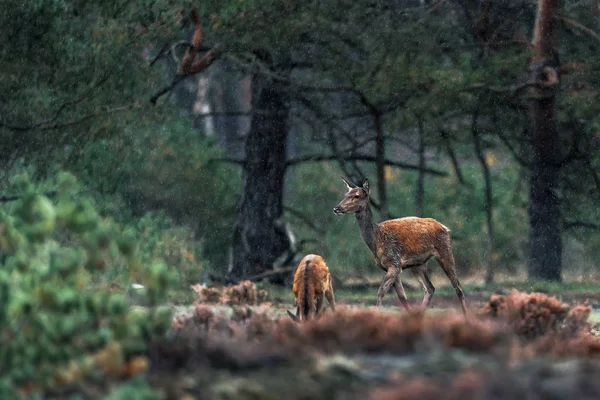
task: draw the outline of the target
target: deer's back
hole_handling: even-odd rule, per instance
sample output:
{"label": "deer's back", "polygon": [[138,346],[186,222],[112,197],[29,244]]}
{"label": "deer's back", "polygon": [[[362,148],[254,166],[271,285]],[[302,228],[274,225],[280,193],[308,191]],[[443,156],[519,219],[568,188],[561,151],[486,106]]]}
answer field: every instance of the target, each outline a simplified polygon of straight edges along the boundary
{"label": "deer's back", "polygon": [[309,254],[302,259],[299,264],[294,277],[293,290],[294,295],[298,296],[298,292],[302,290],[307,290],[303,287],[307,284],[314,289],[314,293],[323,293],[327,289],[330,277],[329,271],[324,259],[321,256],[313,254]]}
{"label": "deer's back", "polygon": [[449,234],[450,230],[445,226],[432,218],[405,217],[385,221],[378,224],[380,231],[380,235],[378,242],[378,246],[401,246],[402,252],[409,253],[419,253],[427,251],[445,243],[449,240]]}

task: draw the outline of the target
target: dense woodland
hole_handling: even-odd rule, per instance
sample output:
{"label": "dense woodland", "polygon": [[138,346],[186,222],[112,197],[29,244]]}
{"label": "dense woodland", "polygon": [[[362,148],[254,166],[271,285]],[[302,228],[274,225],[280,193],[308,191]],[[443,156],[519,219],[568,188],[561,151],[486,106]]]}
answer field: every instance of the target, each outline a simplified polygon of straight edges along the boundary
{"label": "dense woodland", "polygon": [[[270,1],[266,0],[85,2],[72,0],[6,1],[0,2],[0,174],[0,246],[1,252],[0,305],[0,337],[13,343],[0,353],[0,389],[37,388],[31,377],[49,377],[57,364],[88,348],[98,348],[116,337],[129,355],[144,352],[138,338],[151,341],[170,324],[168,315],[156,310],[149,319],[128,313],[125,298],[89,292],[78,297],[85,285],[125,287],[137,282],[145,284],[148,306],[166,301],[167,287],[188,288],[195,284],[234,284],[262,276],[288,290],[297,263],[307,253],[322,254],[337,282],[380,274],[352,216],[335,216],[332,210],[347,190],[342,177],[358,183],[367,177],[371,185],[371,203],[376,221],[406,216],[433,217],[451,229],[458,275],[482,277],[487,284],[509,275],[540,281],[591,280],[598,276],[600,169],[600,7],[596,0],[382,0]],[[24,327],[43,328],[48,344],[79,332],[83,340],[67,350],[48,350],[52,361],[37,370],[28,364],[21,371],[10,368],[45,357],[44,352],[20,355],[38,335],[18,335]],[[82,312],[67,325],[33,314],[34,309],[67,316],[74,308]],[[134,334],[123,328],[140,323]]]}
{"label": "dense woodland", "polygon": [[452,228],[461,273],[486,270],[490,281],[495,271],[528,271],[528,277],[559,281],[564,268],[578,275],[594,269],[598,251],[595,201],[600,187],[597,166],[598,107],[595,101],[598,82],[598,10],[595,2],[547,2],[538,14],[535,1],[311,2],[295,5],[254,1],[207,3],[188,8],[167,2],[89,5],[72,2],[3,3],[2,93],[0,126],[3,136],[4,193],[17,196],[10,178],[26,170],[42,187],[60,170],[70,171],[79,178],[104,215],[131,226],[159,246],[174,241],[167,253],[182,245],[202,265],[203,277],[236,281],[277,267],[294,265],[304,252],[323,253],[342,277],[370,272],[371,260],[350,218],[335,218],[330,210],[345,192],[340,176],[356,180],[369,177],[374,188],[372,202],[379,220],[410,215],[434,217]]}

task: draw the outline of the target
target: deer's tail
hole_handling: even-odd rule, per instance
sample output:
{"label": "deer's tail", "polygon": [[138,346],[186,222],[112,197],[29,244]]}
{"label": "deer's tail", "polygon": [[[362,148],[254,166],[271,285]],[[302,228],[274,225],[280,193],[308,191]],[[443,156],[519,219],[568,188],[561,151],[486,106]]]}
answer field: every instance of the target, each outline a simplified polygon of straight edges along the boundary
{"label": "deer's tail", "polygon": [[307,260],[304,267],[303,283],[300,288],[298,295],[298,299],[299,303],[300,311],[303,320],[306,320],[310,318],[310,313],[314,306],[314,288],[311,284],[310,273],[310,262],[311,261]]}

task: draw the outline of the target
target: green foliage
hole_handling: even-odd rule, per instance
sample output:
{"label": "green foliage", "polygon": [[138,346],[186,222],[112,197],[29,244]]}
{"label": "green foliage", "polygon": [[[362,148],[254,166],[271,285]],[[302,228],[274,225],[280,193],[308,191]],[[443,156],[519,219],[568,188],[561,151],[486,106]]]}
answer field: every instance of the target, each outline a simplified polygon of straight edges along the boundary
{"label": "green foliage", "polygon": [[137,226],[139,249],[140,256],[144,262],[152,262],[156,260],[164,260],[171,270],[176,271],[179,276],[180,286],[187,289],[189,285],[198,283],[205,274],[207,261],[197,258],[203,253],[202,242],[197,240],[192,229],[186,226],[176,226],[172,220],[165,215],[164,211],[149,212],[139,219]]}
{"label": "green foliage", "polygon": [[[170,267],[178,269],[186,282],[199,280],[198,268],[204,269],[202,259],[219,266],[226,263],[239,191],[239,171],[235,167],[212,160],[224,154],[210,138],[203,137],[200,131],[191,128],[186,121],[166,119],[159,125],[152,121],[146,125],[143,120],[134,125],[123,126],[121,135],[110,140],[102,140],[88,145],[76,152],[80,156],[70,164],[88,185],[101,193],[103,212],[122,222],[136,227],[143,237],[144,249],[142,253],[150,260],[161,253],[160,257],[166,256]],[[138,219],[152,209],[158,212]]]}
{"label": "green foliage", "polygon": [[134,379],[132,382],[118,386],[107,395],[106,400],[160,400],[161,398],[156,391],[151,388],[145,380],[139,379]]}
{"label": "green foliage", "polygon": [[[0,2],[0,67],[3,72],[0,82],[0,131],[5,139],[0,147],[5,155],[43,154],[63,145],[105,134],[106,128],[120,119],[106,117],[118,115],[127,118],[152,118],[157,110],[139,107],[140,99],[148,97],[151,90],[163,80],[163,71],[159,68],[150,68],[147,61],[157,49],[156,41],[175,36],[177,19],[169,1],[142,2],[137,1],[120,4],[113,2],[91,2],[52,0],[32,0],[20,1],[9,0]],[[19,129],[34,130],[36,134],[26,135]],[[52,140],[38,129],[52,134]]]}
{"label": "green foliage", "polygon": [[[145,350],[145,345],[150,339],[162,336],[170,325],[171,314],[153,307],[164,301],[172,277],[163,263],[142,264],[131,240],[120,227],[99,215],[88,198],[72,190],[78,186],[71,174],[61,174],[55,184],[58,189],[55,202],[39,193],[39,188],[29,182],[27,174],[15,178],[13,188],[23,195],[20,200],[4,205],[0,210],[0,247],[2,254],[0,273],[0,336],[4,339],[0,350],[0,369],[2,376],[3,394],[13,393],[18,388],[36,391],[74,383],[92,374],[109,373],[124,367],[127,360]],[[107,290],[94,290],[93,277],[98,270],[110,269],[114,259],[120,259],[130,275],[146,287],[146,301],[151,309],[142,315],[131,308],[124,294]]]}

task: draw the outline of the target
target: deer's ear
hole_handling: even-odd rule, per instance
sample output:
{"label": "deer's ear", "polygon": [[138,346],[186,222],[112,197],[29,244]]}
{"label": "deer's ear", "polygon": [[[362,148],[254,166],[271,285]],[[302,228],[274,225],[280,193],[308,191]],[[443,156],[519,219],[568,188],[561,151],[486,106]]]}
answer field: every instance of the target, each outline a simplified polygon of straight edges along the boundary
{"label": "deer's ear", "polygon": [[369,183],[367,178],[365,178],[362,184],[362,187],[364,191],[368,194],[370,193],[370,188]]}
{"label": "deer's ear", "polygon": [[342,179],[349,190],[353,189],[357,187],[355,184],[348,181],[343,177],[342,178]]}

